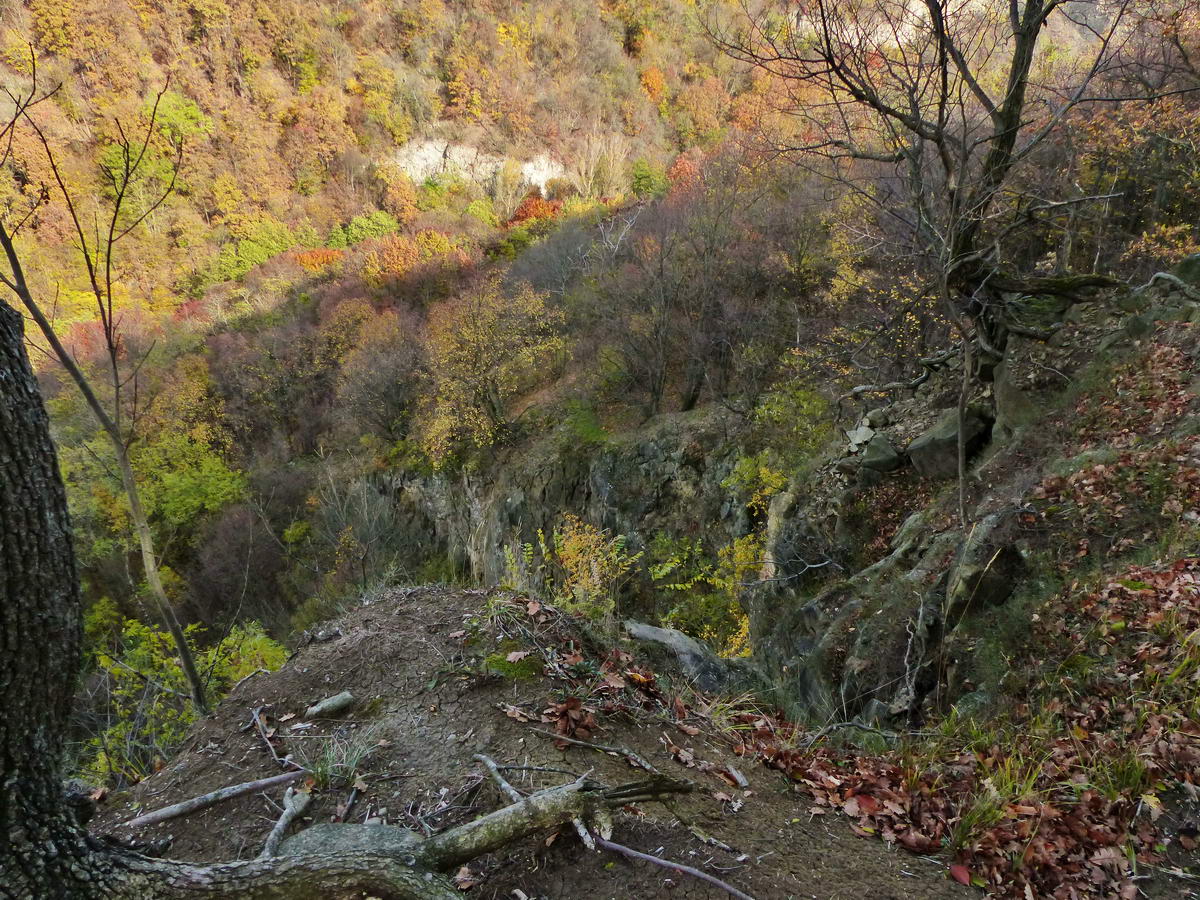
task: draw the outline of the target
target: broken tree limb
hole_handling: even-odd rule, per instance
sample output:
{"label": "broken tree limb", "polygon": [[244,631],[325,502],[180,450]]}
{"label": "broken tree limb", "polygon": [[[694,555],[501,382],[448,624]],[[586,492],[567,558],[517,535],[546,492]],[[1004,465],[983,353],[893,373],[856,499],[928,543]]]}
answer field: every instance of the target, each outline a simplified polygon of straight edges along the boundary
{"label": "broken tree limb", "polygon": [[414,850],[416,863],[427,868],[446,871],[531,834],[575,820],[591,821],[602,811],[637,802],[661,799],[670,795],[690,791],[692,784],[659,776],[644,781],[608,788],[590,781],[583,780],[538,792],[516,803],[446,832],[429,837]]}
{"label": "broken tree limb", "polygon": [[135,818],[126,823],[121,827],[142,827],[186,815],[224,801],[279,785],[289,784],[305,774],[303,769],[226,787],[158,810]]}
{"label": "broken tree limb", "polygon": [[899,390],[913,390],[928,381],[932,373],[945,364],[958,352],[958,343],[946,350],[932,356],[923,358],[918,361],[922,368],[922,372],[911,380],[897,381],[884,384],[866,384],[857,386],[839,398],[839,403],[849,399],[855,399],[867,394],[875,394],[886,393]]}
{"label": "broken tree limb", "polygon": [[1187,283],[1172,273],[1160,271],[1155,273],[1146,284],[1136,288],[1134,292],[1139,294],[1151,288],[1159,281],[1165,281],[1173,286],[1191,300],[1200,302],[1200,291]]}
{"label": "broken tree limb", "polygon": [[596,841],[601,847],[626,856],[630,858],[647,862],[678,872],[689,875],[721,889],[740,900],[755,900],[752,897],[723,881],[698,869],[680,863],[674,862],[624,846],[602,837],[597,837]]}
{"label": "broken tree limb", "polygon": [[278,852],[279,845],[285,833],[294,820],[303,814],[311,803],[312,797],[308,791],[297,791],[289,785],[284,798],[284,809],[269,835],[259,856],[260,860],[276,856]]}
{"label": "broken tree limb", "polygon": [[327,698],[309,707],[305,713],[305,719],[335,716],[351,707],[356,700],[349,691],[344,691],[336,695]]}

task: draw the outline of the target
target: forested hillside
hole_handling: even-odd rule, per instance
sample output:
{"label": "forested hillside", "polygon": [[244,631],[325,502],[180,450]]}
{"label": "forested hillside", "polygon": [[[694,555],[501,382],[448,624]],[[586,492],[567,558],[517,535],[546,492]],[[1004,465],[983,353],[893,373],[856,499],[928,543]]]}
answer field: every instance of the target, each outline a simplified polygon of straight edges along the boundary
{"label": "forested hillside", "polygon": [[[0,74],[7,89],[1,167],[3,277],[46,408],[69,511],[83,632],[64,766],[102,791],[148,790],[221,699],[278,668],[284,686],[316,645],[380,627],[369,610],[436,583],[429,616],[448,606],[465,621],[436,672],[404,670],[439,698],[439,678],[510,682],[540,699],[494,698],[468,714],[548,723],[566,738],[654,716],[764,762],[807,791],[802,809],[847,812],[858,831],[923,854],[946,850],[952,880],[1019,897],[1138,896],[1144,872],[1194,866],[1197,765],[1197,372],[1200,282],[1200,7],[1188,0],[784,4],[766,0],[400,0],[302,4],[283,0],[29,0],[0,14]],[[399,699],[379,692],[362,719],[399,720]],[[251,742],[281,760],[259,704]],[[341,770],[314,775],[317,790],[357,783]],[[322,656],[325,681],[354,680]],[[241,853],[195,839],[188,851]],[[407,827],[446,828],[411,813]]]}

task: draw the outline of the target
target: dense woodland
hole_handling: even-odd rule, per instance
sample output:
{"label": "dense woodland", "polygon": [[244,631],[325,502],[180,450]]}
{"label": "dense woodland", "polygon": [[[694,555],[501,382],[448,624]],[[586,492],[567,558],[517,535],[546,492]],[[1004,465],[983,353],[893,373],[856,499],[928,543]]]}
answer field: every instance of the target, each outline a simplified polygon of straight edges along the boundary
{"label": "dense woodland", "polygon": [[[485,470],[521,444],[558,431],[567,442],[599,442],[661,414],[719,405],[740,417],[744,460],[729,487],[762,508],[831,431],[833,401],[851,386],[912,378],[954,335],[955,324],[938,291],[938,250],[913,229],[912,183],[882,152],[904,139],[894,124],[856,109],[849,127],[868,153],[843,153],[830,128],[849,102],[767,31],[780,26],[735,5],[435,3],[140,5],[34,3],[7,11],[4,34],[9,80],[58,88],[32,112],[45,144],[28,127],[13,132],[6,204],[31,213],[19,238],[30,284],[76,359],[101,384],[118,368],[122,423],[171,602],[204,648],[235,629],[247,658],[220,661],[228,683],[272,653],[259,626],[279,641],[384,584],[465,577],[452,560],[403,558],[381,484],[395,471]],[[1110,50],[1089,20],[1053,20],[1039,47],[1021,135],[1050,130],[1006,181],[985,226],[999,256],[1015,271],[1141,277],[1198,249],[1194,10],[1141,3],[1109,12],[1125,16]],[[149,610],[121,482],[92,412],[34,335],[72,509],[94,653],[119,652],[157,669],[170,649]],[[110,359],[69,212],[55,184],[62,177],[88,230],[112,209],[124,142],[146,136],[145,153],[123,193],[122,222],[137,223],[112,251],[112,316],[119,346]],[[489,178],[452,170],[414,182],[394,160],[407,141],[435,137],[507,159]],[[686,545],[688,535],[666,534],[639,565],[672,568],[705,553],[711,581],[732,581],[754,547]],[[889,73],[883,46],[859,48],[849,62],[890,90],[905,86],[905,70]],[[560,161],[563,173],[538,190],[523,181],[518,162],[542,155]],[[981,39],[969,50],[988,89],[1003,72],[1003,58]],[[959,116],[979,115],[962,75],[947,96]],[[725,609],[708,629],[727,641],[738,626]],[[1084,101],[1058,111],[1095,63]],[[843,24],[865,40],[872,23],[865,14]],[[961,30],[987,11],[955,10]]]}
{"label": "dense woodland", "polygon": [[[9,259],[113,424],[107,430],[42,330],[26,319],[27,347],[50,415],[82,583],[84,672],[70,732],[71,769],[115,788],[137,783],[169,759],[197,715],[196,690],[163,610],[178,623],[209,703],[257,668],[277,668],[302,635],[395,585],[473,581],[469,561],[412,537],[396,512],[396,484],[489,479],[535,448],[582,454],[637,435],[671,417],[719,417],[736,460],[721,485],[743,517],[733,538],[692,521],[625,536],[564,508],[550,528],[511,534],[501,581],[609,628],[620,608],[707,640],[723,656],[749,656],[756,647],[741,589],[761,568],[771,502],[806,478],[856,424],[863,400],[909,388],[953,362],[977,390],[992,383],[1010,340],[1050,337],[1073,302],[1146,280],[1200,250],[1200,8],[1186,0],[861,3],[778,4],[756,0],[369,0],[305,3],[288,0],[29,0],[0,14],[0,54],[11,114],[0,180]],[[466,147],[489,160],[475,170],[452,165],[447,147]],[[161,589],[147,581],[146,548],[152,545]],[[413,164],[417,150],[435,157],[431,173]],[[134,482],[148,533],[129,504]]]}

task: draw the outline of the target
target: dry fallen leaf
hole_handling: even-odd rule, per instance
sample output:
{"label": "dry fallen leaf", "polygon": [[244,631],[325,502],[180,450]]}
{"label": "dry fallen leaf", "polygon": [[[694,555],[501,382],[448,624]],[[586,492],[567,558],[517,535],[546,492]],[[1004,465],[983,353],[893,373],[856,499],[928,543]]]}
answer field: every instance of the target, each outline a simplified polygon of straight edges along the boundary
{"label": "dry fallen leaf", "polygon": [[531,655],[531,651],[513,651],[507,655],[506,660],[511,663],[519,662],[527,657]]}
{"label": "dry fallen leaf", "polygon": [[462,866],[456,873],[454,877],[454,882],[456,887],[461,890],[468,890],[480,883],[480,879],[466,866]]}

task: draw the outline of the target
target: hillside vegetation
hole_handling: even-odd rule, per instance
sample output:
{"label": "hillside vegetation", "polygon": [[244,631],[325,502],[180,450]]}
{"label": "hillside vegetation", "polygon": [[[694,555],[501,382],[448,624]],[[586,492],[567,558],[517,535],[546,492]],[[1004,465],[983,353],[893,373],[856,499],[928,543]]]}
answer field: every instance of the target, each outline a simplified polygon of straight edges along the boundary
{"label": "hillside vegetation", "polygon": [[[406,592],[427,584],[419,614],[462,620],[402,681],[459,683],[471,720],[503,719],[505,761],[519,764],[515,733],[532,719],[584,740],[612,729],[662,763],[694,768],[686,740],[645,743],[650,721],[782,773],[796,817],[848,815],[856,833],[939,858],[952,881],[1012,897],[1173,897],[1195,889],[1196,786],[1200,771],[1200,443],[1200,9],[1184,0],[1070,6],[1026,0],[1010,19],[1008,4],[787,4],[684,0],[292,3],[288,0],[99,3],[31,0],[0,16],[0,62],[15,110],[1,169],[11,289],[35,296],[50,324],[26,332],[67,490],[84,613],[83,675],[71,723],[69,768],[126,801],[149,802],[190,735],[174,794],[215,787],[195,747],[244,724],[246,708],[320,700],[296,671],[320,644],[326,681],[373,694],[355,727],[395,731],[411,710],[379,682],[342,668],[346,653],[382,674],[376,639],[403,655]],[[404,823],[433,832],[482,810],[474,794],[443,821],[409,804]],[[480,890],[520,889],[512,858],[488,857]],[[471,760],[470,743],[420,785],[434,792]],[[278,723],[255,750],[316,745]],[[797,867],[745,874],[765,897],[774,878],[803,876]],[[356,771],[314,776],[318,792],[353,787]],[[242,853],[199,836],[183,841],[186,854]],[[726,826],[744,801],[714,784]],[[412,765],[406,744],[370,775]],[[114,828],[131,808],[115,804],[103,816]],[[52,331],[79,372],[60,366]]]}

